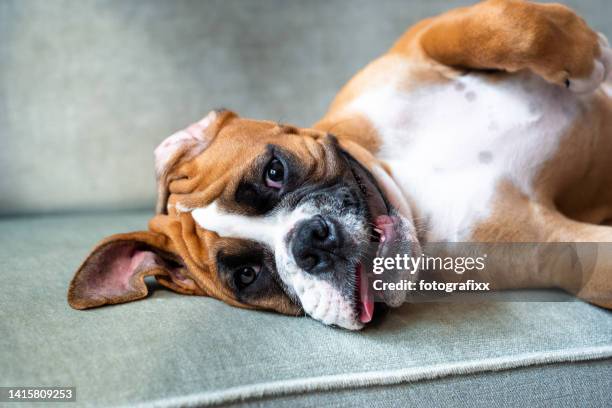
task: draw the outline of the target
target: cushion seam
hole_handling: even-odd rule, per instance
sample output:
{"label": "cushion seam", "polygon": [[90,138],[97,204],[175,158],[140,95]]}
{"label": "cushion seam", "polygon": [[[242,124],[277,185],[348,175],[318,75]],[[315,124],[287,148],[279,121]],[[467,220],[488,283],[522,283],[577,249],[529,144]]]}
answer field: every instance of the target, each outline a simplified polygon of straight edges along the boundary
{"label": "cushion seam", "polygon": [[142,406],[169,407],[213,406],[223,404],[303,393],[340,390],[354,388],[393,385],[453,376],[460,376],[492,371],[500,371],[537,365],[605,359],[612,357],[612,345],[592,347],[528,353],[474,360],[397,369],[346,373],[257,383],[224,389],[219,391],[210,391],[178,397],[167,398],[143,403]]}

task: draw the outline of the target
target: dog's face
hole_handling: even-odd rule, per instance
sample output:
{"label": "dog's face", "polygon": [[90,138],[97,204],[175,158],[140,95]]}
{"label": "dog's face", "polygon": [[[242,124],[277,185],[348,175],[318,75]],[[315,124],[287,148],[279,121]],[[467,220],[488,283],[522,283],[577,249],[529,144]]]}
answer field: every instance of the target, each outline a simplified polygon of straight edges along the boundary
{"label": "dog's face", "polygon": [[[408,207],[379,163],[364,149],[319,131],[239,118],[231,112],[212,112],[201,121],[171,136],[155,150],[159,192],[158,213],[150,222],[150,231],[118,235],[103,241],[80,268],[71,284],[69,300],[72,307],[85,308],[143,298],[147,292],[143,279],[145,275],[155,275],[160,283],[182,293],[212,296],[236,306],[273,310],[285,314],[306,314],[325,323],[357,330],[371,320],[374,310],[374,298],[368,282],[366,270],[372,257],[398,250],[398,242],[405,243],[402,252],[419,251]],[[402,301],[390,293],[385,300],[393,305]]]}

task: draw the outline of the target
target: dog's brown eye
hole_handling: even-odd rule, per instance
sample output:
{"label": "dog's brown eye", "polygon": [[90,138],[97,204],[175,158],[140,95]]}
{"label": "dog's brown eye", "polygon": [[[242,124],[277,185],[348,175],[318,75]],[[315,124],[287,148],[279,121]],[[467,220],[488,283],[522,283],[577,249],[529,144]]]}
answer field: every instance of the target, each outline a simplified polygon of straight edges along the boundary
{"label": "dog's brown eye", "polygon": [[266,167],[265,172],[265,182],[266,186],[276,189],[282,189],[283,183],[285,176],[285,169],[283,163],[279,159],[273,158],[270,162]]}
{"label": "dog's brown eye", "polygon": [[260,267],[256,266],[245,266],[237,269],[235,277],[237,285],[242,288],[247,286],[254,282],[257,277],[258,273],[259,273]]}

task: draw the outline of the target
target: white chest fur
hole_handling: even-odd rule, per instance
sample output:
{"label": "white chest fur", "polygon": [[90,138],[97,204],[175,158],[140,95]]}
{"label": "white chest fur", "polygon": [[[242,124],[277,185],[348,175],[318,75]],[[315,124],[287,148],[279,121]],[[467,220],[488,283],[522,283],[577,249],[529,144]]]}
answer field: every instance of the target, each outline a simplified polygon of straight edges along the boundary
{"label": "white chest fur", "polygon": [[366,115],[374,125],[382,139],[382,147],[379,156],[391,166],[392,174],[406,195],[415,203],[417,214],[427,220],[428,240],[445,241],[459,241],[467,238],[474,225],[489,214],[497,186],[504,180],[510,181],[528,195],[533,193],[535,178],[543,163],[554,155],[585,102],[568,90],[548,84],[535,75],[521,74],[494,82],[479,75],[467,75],[449,83],[425,87],[406,93],[398,92],[393,84],[365,92],[347,107]]}

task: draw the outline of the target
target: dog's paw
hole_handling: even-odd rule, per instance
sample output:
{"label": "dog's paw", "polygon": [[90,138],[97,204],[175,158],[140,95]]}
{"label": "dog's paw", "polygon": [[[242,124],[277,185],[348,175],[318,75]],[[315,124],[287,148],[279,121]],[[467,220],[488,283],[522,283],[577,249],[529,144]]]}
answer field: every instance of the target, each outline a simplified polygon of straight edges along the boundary
{"label": "dog's paw", "polygon": [[603,34],[599,33],[599,55],[596,54],[593,61],[593,67],[590,75],[585,78],[573,78],[569,74],[565,81],[565,86],[576,93],[589,93],[595,91],[608,77],[612,69],[612,50],[607,39]]}
{"label": "dog's paw", "polygon": [[520,54],[528,61],[528,67],[549,82],[567,88],[576,93],[587,93],[595,91],[604,81],[611,68],[612,57],[610,47],[606,38],[592,29],[586,21],[569,8],[560,4],[548,4],[530,3],[524,2],[526,9],[521,9],[524,13],[521,17],[524,21],[525,25],[532,28],[525,30]]}

